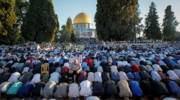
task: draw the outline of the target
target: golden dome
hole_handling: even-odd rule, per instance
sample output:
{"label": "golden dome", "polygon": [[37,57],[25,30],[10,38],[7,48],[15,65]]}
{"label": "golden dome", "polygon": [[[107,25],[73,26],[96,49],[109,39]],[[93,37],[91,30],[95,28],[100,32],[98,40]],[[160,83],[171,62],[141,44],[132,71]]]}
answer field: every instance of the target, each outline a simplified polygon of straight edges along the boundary
{"label": "golden dome", "polygon": [[75,23],[73,24],[86,24],[89,23],[87,24],[91,23],[91,19],[90,16],[89,16],[85,13],[81,12],[83,13],[80,13],[75,17],[73,22]]}

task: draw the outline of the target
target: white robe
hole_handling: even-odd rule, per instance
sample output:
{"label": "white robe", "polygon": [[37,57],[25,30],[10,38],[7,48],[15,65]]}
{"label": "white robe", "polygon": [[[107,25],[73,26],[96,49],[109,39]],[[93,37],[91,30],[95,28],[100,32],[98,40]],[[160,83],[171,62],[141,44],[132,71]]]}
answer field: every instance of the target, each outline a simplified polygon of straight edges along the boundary
{"label": "white robe", "polygon": [[92,95],[91,82],[87,80],[83,81],[80,83],[80,95],[83,96],[88,96]]}
{"label": "white robe", "polygon": [[113,66],[115,65],[111,66],[111,72],[113,73],[114,72],[118,72],[117,66]]}
{"label": "white robe", "polygon": [[180,76],[180,69],[175,69],[173,70],[176,74],[176,76],[177,74],[179,78]]}
{"label": "white robe", "polygon": [[98,67],[97,68],[97,72],[103,72],[103,68],[100,66]]}
{"label": "white robe", "polygon": [[24,67],[23,71],[21,72],[24,73],[29,71],[29,67]]}
{"label": "white robe", "polygon": [[102,79],[101,72],[95,72],[94,77],[94,81],[97,82],[102,82]]}
{"label": "white robe", "polygon": [[69,89],[68,96],[71,97],[79,97],[79,87],[77,83],[73,83],[69,85]]}
{"label": "white robe", "polygon": [[85,99],[87,100],[99,100],[101,99],[95,96],[90,96]]}
{"label": "white robe", "polygon": [[167,73],[169,77],[171,80],[175,80],[179,79],[179,78],[173,70],[168,70]]}
{"label": "white robe", "polygon": [[38,73],[34,75],[31,81],[31,83],[37,83],[41,81],[40,78],[40,74]]}
{"label": "white robe", "polygon": [[18,72],[14,72],[14,74],[13,72],[8,80],[10,82],[17,82],[19,77],[20,77],[21,74]]}
{"label": "white robe", "polygon": [[158,72],[153,70],[151,73],[152,79],[157,81],[161,81],[161,77],[158,73]]}
{"label": "white robe", "polygon": [[153,69],[157,71],[162,71],[162,70],[158,64],[154,64],[153,66],[152,64]]}
{"label": "white robe", "polygon": [[53,81],[57,83],[59,82],[60,74],[58,72],[55,72],[51,73],[49,81]]}
{"label": "white robe", "polygon": [[125,72],[121,71],[120,70],[119,75],[120,80],[128,80],[128,78]]}
{"label": "white robe", "polygon": [[94,73],[93,72],[89,72],[88,74],[88,78],[87,78],[89,81],[94,82]]}

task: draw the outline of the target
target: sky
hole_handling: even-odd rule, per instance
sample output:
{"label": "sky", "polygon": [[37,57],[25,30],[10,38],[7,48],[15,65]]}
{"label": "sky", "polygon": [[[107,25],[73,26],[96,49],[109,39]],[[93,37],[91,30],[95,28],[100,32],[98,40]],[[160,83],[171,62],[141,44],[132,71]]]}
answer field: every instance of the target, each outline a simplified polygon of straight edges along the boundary
{"label": "sky", "polygon": [[[66,23],[68,17],[71,17],[73,20],[78,13],[83,12],[87,13],[91,18],[94,22],[94,18],[96,11],[96,7],[97,1],[95,0],[53,0],[54,8],[57,15],[58,13],[58,19],[61,26]],[[144,24],[144,19],[147,14],[149,10],[149,7],[152,1],[155,2],[157,10],[159,16],[159,20],[161,26],[164,16],[164,11],[167,6],[168,5],[172,5],[172,9],[175,13],[176,18],[179,23],[180,21],[180,0],[139,0],[139,10],[141,14],[140,17],[143,17],[142,23]],[[178,25],[177,30],[180,31],[180,25]]]}

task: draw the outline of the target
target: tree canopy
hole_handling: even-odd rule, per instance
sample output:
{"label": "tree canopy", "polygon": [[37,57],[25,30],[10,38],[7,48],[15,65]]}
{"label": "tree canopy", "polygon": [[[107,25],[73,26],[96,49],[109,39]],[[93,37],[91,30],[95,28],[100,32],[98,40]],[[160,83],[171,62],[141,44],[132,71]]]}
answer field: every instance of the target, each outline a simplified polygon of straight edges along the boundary
{"label": "tree canopy", "polygon": [[0,0],[0,43],[3,44],[13,44],[17,43],[20,37],[19,27],[18,29],[17,25],[18,27],[17,22],[16,9],[15,11],[16,4],[15,0]]}
{"label": "tree canopy", "polygon": [[176,39],[176,26],[178,25],[178,21],[177,23],[176,19],[174,15],[174,12],[172,10],[170,5],[166,7],[168,8],[165,9],[165,16],[163,20],[163,39],[166,41],[171,41]]}
{"label": "tree canopy", "polygon": [[147,39],[160,40],[162,36],[161,33],[159,24],[158,20],[159,16],[157,14],[156,7],[154,2],[152,2],[149,9],[149,12],[146,19],[145,20],[145,28],[144,32]]}
{"label": "tree canopy", "polygon": [[97,35],[100,40],[130,40],[135,37],[135,26],[139,23],[138,8],[138,0],[97,0],[97,11],[95,16],[95,20],[96,24]]}
{"label": "tree canopy", "polygon": [[23,23],[22,30],[22,34],[25,39],[26,40],[30,41],[43,42],[50,42],[54,41],[56,35],[55,35],[58,31],[59,26],[57,16],[54,11],[54,6],[53,8],[52,0],[30,0],[30,5],[25,18]]}
{"label": "tree canopy", "polygon": [[66,25],[64,25],[62,26],[61,35],[61,41],[66,42],[74,42],[75,40],[74,28],[73,27],[72,19],[69,17],[67,20]]}

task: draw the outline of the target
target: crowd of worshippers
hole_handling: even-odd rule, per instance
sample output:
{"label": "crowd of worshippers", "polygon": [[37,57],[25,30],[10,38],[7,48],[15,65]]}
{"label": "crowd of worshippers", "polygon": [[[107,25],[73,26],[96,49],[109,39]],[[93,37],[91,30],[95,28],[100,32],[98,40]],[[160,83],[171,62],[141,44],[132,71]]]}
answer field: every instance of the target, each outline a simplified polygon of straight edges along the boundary
{"label": "crowd of worshippers", "polygon": [[[131,45],[125,44],[125,45],[109,43],[110,44],[93,44],[86,46],[83,50],[79,51],[66,51],[59,49],[56,47],[47,50],[39,49],[40,47],[33,44],[20,45],[10,46],[0,46],[0,91],[1,97],[17,97],[22,98],[29,97],[38,98],[36,97],[45,98],[69,98],[74,100],[78,100],[79,96],[87,100],[97,100],[109,98],[118,98],[117,100],[121,98],[128,99],[135,99],[146,98],[152,100],[155,98],[165,99],[167,96],[172,98],[166,100],[177,100],[174,98],[180,98],[180,44],[151,44]],[[117,48],[113,50],[113,44]],[[118,46],[121,49],[117,49]]]}

